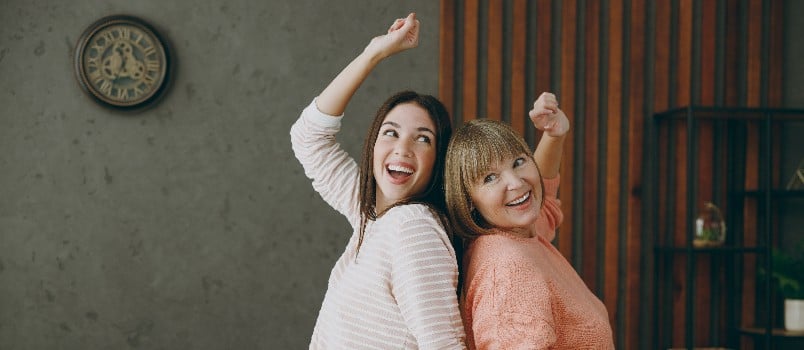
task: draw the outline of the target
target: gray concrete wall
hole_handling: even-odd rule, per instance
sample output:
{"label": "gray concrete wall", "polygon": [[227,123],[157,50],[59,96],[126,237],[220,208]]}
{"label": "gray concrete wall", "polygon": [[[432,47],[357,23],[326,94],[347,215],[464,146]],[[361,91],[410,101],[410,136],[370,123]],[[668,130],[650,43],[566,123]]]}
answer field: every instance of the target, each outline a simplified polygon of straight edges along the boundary
{"label": "gray concrete wall", "polygon": [[[287,131],[301,109],[359,52],[372,36],[383,33],[394,19],[416,10],[422,22],[421,46],[383,63],[354,98],[342,136],[348,151],[357,156],[368,121],[382,100],[396,90],[407,88],[437,94],[438,0],[265,1],[61,0],[1,0],[0,5],[0,335],[0,349],[301,349],[307,346],[331,266],[344,247],[349,231],[346,221],[319,200],[292,155]],[[78,36],[94,21],[109,14],[130,14],[149,20],[172,44],[177,71],[171,90],[156,107],[138,114],[122,114],[100,107],[82,92],[74,77],[72,58]]]}

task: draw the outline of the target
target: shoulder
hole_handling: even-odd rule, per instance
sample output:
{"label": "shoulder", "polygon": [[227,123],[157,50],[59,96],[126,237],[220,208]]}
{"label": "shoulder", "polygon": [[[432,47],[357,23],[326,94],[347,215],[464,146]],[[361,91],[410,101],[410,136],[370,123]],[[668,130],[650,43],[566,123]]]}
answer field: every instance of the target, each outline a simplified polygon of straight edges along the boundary
{"label": "shoulder", "polygon": [[486,234],[478,237],[470,243],[466,254],[473,259],[482,260],[490,260],[502,262],[513,262],[527,259],[526,255],[522,248],[522,243],[510,237],[499,234]]}
{"label": "shoulder", "polygon": [[451,252],[451,245],[446,231],[436,213],[429,206],[422,204],[406,204],[394,207],[390,209],[382,216],[384,235],[388,237],[392,244],[401,245],[413,244],[418,245],[448,245]]}
{"label": "shoulder", "polygon": [[495,276],[490,280],[505,281],[520,280],[523,276],[527,276],[529,280],[544,280],[546,276],[541,258],[528,244],[507,236],[494,234],[481,236],[475,239],[469,246],[465,254],[465,258],[467,266],[467,273],[474,276],[483,275],[490,277]]}
{"label": "shoulder", "polygon": [[417,204],[408,204],[398,205],[389,209],[384,215],[389,222],[400,224],[416,221],[423,223],[432,223],[440,227],[442,227],[433,209],[425,204],[415,203]]}

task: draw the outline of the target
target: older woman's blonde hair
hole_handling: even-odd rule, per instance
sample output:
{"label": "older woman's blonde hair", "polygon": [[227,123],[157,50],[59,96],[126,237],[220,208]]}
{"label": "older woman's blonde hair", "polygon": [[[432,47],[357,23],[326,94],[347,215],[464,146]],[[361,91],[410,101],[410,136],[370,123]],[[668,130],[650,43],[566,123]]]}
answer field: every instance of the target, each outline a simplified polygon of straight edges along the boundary
{"label": "older woman's blonde hair", "polygon": [[[484,234],[488,234],[490,228],[475,209],[470,194],[480,177],[485,175],[491,167],[508,158],[524,154],[533,160],[532,152],[523,138],[519,135],[508,125],[497,121],[485,119],[479,119],[470,121],[454,132],[447,151],[444,173],[445,177],[445,189],[446,205],[450,221],[455,234],[466,240],[470,240]],[[544,194],[544,185],[540,175],[542,191]]]}

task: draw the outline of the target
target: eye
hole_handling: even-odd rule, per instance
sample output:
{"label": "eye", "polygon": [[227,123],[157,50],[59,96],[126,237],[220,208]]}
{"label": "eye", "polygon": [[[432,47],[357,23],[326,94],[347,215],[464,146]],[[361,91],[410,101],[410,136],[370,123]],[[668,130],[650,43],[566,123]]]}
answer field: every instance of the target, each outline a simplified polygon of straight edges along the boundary
{"label": "eye", "polygon": [[397,130],[390,129],[388,129],[382,132],[383,137],[384,136],[397,137],[398,135],[396,131]]}
{"label": "eye", "polygon": [[431,140],[429,136],[423,135],[421,135],[416,138],[417,143],[418,142],[422,142],[430,144],[431,142]]}
{"label": "eye", "polygon": [[514,162],[513,167],[516,168],[525,164],[527,160],[523,157],[519,157],[521,158],[517,158]]}
{"label": "eye", "polygon": [[497,175],[495,174],[490,174],[483,178],[483,183],[486,184],[490,183],[497,179]]}

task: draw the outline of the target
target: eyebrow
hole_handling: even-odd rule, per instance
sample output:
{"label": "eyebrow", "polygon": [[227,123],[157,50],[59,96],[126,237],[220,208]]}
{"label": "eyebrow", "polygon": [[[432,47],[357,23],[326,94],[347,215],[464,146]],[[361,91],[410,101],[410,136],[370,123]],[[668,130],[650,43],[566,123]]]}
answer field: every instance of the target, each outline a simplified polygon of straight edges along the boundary
{"label": "eyebrow", "polygon": [[[428,132],[434,135],[436,135],[434,131],[427,127],[419,127],[415,129],[420,132]],[[390,125],[397,128],[402,128],[400,127],[402,126],[395,122],[391,121],[387,121],[382,124],[382,126],[386,125]]]}

